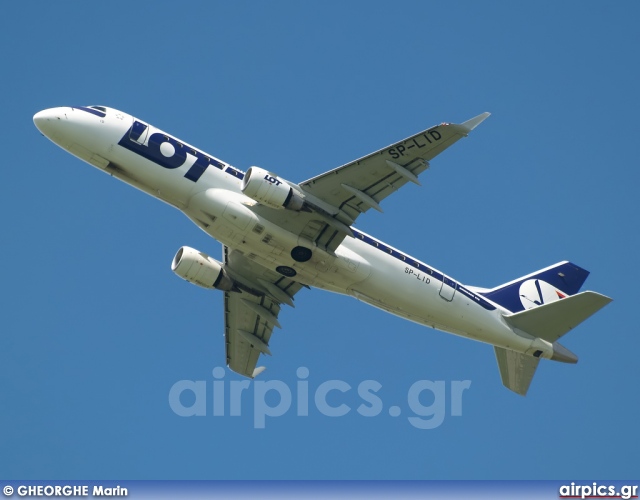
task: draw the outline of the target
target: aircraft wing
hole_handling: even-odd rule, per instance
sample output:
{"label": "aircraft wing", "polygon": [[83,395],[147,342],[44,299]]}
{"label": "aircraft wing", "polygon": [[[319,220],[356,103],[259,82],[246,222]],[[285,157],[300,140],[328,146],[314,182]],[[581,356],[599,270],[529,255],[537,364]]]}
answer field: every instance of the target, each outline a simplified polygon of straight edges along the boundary
{"label": "aircraft wing", "polygon": [[281,304],[286,303],[293,306],[293,296],[303,285],[269,270],[245,257],[241,252],[232,250],[223,246],[223,258],[225,267],[231,278],[239,284],[240,291],[225,292],[224,307],[226,362],[230,369],[242,375],[253,378],[263,371],[263,367],[256,368],[260,354],[271,354],[268,344],[274,327],[280,327],[278,320]]}
{"label": "aircraft wing", "polygon": [[465,136],[491,114],[484,113],[461,124],[451,124],[445,123],[435,126],[345,165],[298,184],[304,193],[313,197],[333,208],[328,210],[335,218],[348,225],[352,224],[360,213],[365,212],[371,208],[382,211],[378,203],[408,182],[419,184],[418,175],[429,167],[428,161]]}

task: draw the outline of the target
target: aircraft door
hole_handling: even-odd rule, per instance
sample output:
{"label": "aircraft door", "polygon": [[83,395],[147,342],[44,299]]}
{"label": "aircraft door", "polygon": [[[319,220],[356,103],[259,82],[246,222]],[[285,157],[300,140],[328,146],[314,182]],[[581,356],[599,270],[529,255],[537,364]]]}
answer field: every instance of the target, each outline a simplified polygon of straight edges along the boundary
{"label": "aircraft door", "polygon": [[440,293],[441,298],[449,302],[453,300],[457,287],[457,283],[443,274],[443,278]]}

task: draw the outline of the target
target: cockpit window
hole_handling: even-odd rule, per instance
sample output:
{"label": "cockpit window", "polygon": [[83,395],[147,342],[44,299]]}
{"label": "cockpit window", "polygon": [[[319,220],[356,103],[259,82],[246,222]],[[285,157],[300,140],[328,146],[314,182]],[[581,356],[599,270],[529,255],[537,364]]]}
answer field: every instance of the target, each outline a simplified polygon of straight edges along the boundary
{"label": "cockpit window", "polygon": [[107,108],[100,106],[92,106],[88,107],[80,106],[74,106],[71,108],[81,110],[88,113],[104,118],[106,115],[106,110]]}

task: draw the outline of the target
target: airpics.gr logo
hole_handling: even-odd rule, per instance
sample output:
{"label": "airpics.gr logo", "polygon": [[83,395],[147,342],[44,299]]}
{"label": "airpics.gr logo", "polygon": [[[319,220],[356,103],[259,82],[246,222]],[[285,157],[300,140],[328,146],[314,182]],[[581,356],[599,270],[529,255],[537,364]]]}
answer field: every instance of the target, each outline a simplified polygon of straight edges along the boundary
{"label": "airpics.gr logo", "polygon": [[567,295],[550,284],[544,281],[536,279],[531,279],[523,282],[520,287],[519,292],[521,302],[525,310],[530,309],[565,298]]}

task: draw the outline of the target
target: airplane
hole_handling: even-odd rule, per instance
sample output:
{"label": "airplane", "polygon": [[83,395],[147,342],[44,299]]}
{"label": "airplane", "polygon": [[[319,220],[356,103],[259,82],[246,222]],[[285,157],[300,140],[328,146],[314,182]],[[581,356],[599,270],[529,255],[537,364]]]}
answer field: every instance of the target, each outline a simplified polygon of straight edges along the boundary
{"label": "airplane", "polygon": [[490,114],[486,112],[460,124],[441,123],[349,163],[297,184],[254,165],[245,172],[131,115],[106,106],[89,106],[47,108],[33,115],[34,124],[41,133],[57,145],[92,166],[182,211],[193,223],[222,244],[222,261],[187,246],[180,247],[172,261],[171,270],[184,280],[204,288],[221,290],[224,295],[224,325],[226,364],[233,371],[253,379],[265,369],[256,365],[261,354],[271,355],[269,343],[274,327],[282,328],[278,318],[282,305],[294,306],[294,295],[304,288],[314,287],[353,297],[402,318],[449,333],[493,345],[503,385],[517,394],[526,395],[541,358],[566,363],[577,363],[578,357],[558,342],[562,336],[613,300],[593,291],[579,291],[590,272],[566,260],[491,289],[467,285],[352,226],[358,217],[371,209],[382,212],[381,201],[408,183],[420,184],[419,175],[429,168],[432,159],[479,126]]}

